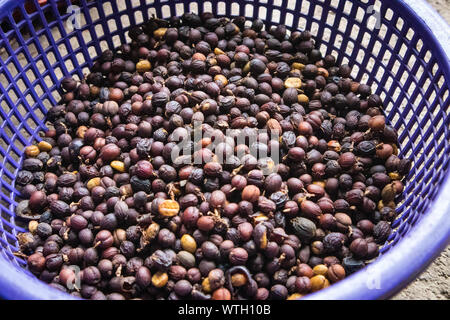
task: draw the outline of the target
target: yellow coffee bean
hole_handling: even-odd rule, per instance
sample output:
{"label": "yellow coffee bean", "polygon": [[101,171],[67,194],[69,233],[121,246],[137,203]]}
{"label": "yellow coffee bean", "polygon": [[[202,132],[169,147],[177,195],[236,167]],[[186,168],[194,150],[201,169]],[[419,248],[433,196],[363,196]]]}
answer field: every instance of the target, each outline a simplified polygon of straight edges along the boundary
{"label": "yellow coffee bean", "polygon": [[391,172],[388,174],[391,179],[394,180],[401,180],[402,178],[402,176],[397,172]]}
{"label": "yellow coffee bean", "polygon": [[159,214],[165,217],[172,217],[178,214],[179,210],[180,210],[180,206],[178,202],[174,200],[164,200],[163,202],[159,204],[158,208]]}
{"label": "yellow coffee bean", "polygon": [[292,63],[291,67],[294,69],[303,70],[305,67],[305,65],[301,63],[295,62],[293,63]]}
{"label": "yellow coffee bean", "polygon": [[157,28],[159,29],[155,30],[153,34],[155,38],[162,39],[165,35],[167,31],[167,28]]}
{"label": "yellow coffee bean", "polygon": [[52,145],[49,143],[45,141],[41,141],[38,143],[38,147],[41,152],[48,152],[52,149]]}
{"label": "yellow coffee bean", "polygon": [[307,95],[303,94],[299,94],[298,97],[298,102],[301,104],[305,104],[309,103],[309,99]]}
{"label": "yellow coffee bean", "polygon": [[291,294],[287,299],[288,300],[295,300],[299,299],[303,297],[303,295],[299,293],[293,293],[295,294]]}
{"label": "yellow coffee bean", "polygon": [[311,290],[314,292],[320,290],[329,286],[330,285],[328,279],[326,279],[326,277],[322,275],[316,275],[311,278]]}
{"label": "yellow coffee bean", "polygon": [[325,276],[326,275],[328,270],[327,266],[323,264],[318,264],[320,265],[316,265],[313,269],[313,273],[316,275],[321,275]]}
{"label": "yellow coffee bean", "polygon": [[110,166],[116,170],[122,173],[125,172],[125,164],[121,161],[119,161],[115,160],[110,163]]}
{"label": "yellow coffee bean", "polygon": [[302,85],[302,82],[300,78],[294,77],[290,77],[285,80],[284,84],[286,88],[295,88],[299,89]]}
{"label": "yellow coffee bean", "polygon": [[327,69],[321,67],[319,68],[318,69],[318,74],[323,76],[323,77],[327,78],[329,77],[329,73]]}
{"label": "yellow coffee bean", "polygon": [[214,51],[214,53],[217,55],[224,54],[226,53],[219,48],[215,48]]}
{"label": "yellow coffee bean", "polygon": [[322,181],[313,181],[312,184],[318,185],[322,187],[323,188],[325,188],[326,184],[325,181],[321,180]]}
{"label": "yellow coffee bean", "polygon": [[228,83],[228,80],[227,79],[224,75],[220,74],[218,74],[214,77],[214,81],[218,81],[222,82],[225,87]]}
{"label": "yellow coffee bean", "polygon": [[140,60],[136,65],[136,70],[141,73],[145,72],[150,71],[151,67],[151,63],[147,60]]}
{"label": "yellow coffee bean", "polygon": [[83,139],[85,134],[88,129],[86,126],[82,126],[78,127],[78,128],[76,132],[76,136],[79,138]]}
{"label": "yellow coffee bean", "polygon": [[87,182],[87,186],[88,190],[92,190],[95,187],[100,185],[101,179],[100,177],[96,177],[91,179]]}
{"label": "yellow coffee bean", "polygon": [[184,250],[190,252],[190,253],[194,253],[196,251],[197,247],[196,241],[195,240],[192,236],[188,234],[184,234],[181,238],[181,245]]}
{"label": "yellow coffee bean", "polygon": [[202,289],[205,293],[209,293],[213,290],[211,290],[210,282],[208,277],[206,277],[202,282]]}
{"label": "yellow coffee bean", "polygon": [[231,282],[234,288],[235,287],[240,287],[246,284],[247,282],[247,277],[244,275],[240,273],[235,273],[237,274],[233,274],[231,278]]}
{"label": "yellow coffee bean", "polygon": [[40,151],[38,147],[39,146],[33,145],[29,146],[28,145],[25,149],[25,154],[29,157],[35,157],[39,155]]}
{"label": "yellow coffee bean", "polygon": [[35,234],[37,229],[38,223],[39,225],[38,221],[33,220],[29,222],[28,227],[29,231],[33,234]]}
{"label": "yellow coffee bean", "polygon": [[160,288],[164,287],[167,283],[168,281],[168,277],[167,273],[159,271],[152,276],[152,283],[155,287]]}

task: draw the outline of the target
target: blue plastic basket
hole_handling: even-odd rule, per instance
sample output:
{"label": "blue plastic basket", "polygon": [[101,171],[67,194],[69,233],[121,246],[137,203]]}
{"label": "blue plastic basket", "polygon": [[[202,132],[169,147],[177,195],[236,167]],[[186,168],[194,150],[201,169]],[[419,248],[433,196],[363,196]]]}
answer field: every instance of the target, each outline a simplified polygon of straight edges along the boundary
{"label": "blue plastic basket", "polygon": [[[257,17],[266,21],[268,25],[283,23],[292,29],[311,29],[323,53],[338,55],[338,61],[354,65],[352,77],[369,84],[385,101],[386,114],[391,122],[399,131],[402,154],[415,162],[398,209],[400,216],[394,223],[395,231],[381,250],[382,256],[367,268],[324,290],[307,297],[314,299],[372,299],[389,297],[417,276],[439,253],[450,241],[450,220],[447,216],[450,206],[449,140],[450,32],[449,26],[425,2],[415,0],[401,1],[295,0],[183,1],[155,0],[97,1],[74,1],[80,8],[67,12],[70,1],[49,1],[40,7],[37,0],[25,5],[24,0],[0,0],[0,195],[0,296],[10,299],[67,299],[73,297],[56,290],[41,282],[24,269],[25,261],[13,255],[18,248],[16,234],[25,231],[15,224],[14,210],[18,193],[14,188],[14,180],[21,163],[24,147],[39,139],[38,131],[47,129],[43,120],[47,109],[59,101],[58,80],[68,74],[84,76],[103,49],[111,48],[129,40],[127,34],[129,27],[145,21],[152,15],[165,18],[187,12],[211,11],[220,16],[244,15],[249,19]],[[71,30],[66,22],[75,20],[72,12],[80,12],[80,29]]]}

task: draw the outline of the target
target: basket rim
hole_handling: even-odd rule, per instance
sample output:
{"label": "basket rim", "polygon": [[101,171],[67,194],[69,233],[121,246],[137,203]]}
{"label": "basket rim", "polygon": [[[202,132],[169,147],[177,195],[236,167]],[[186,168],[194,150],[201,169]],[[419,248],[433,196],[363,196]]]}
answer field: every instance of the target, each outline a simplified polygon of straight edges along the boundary
{"label": "basket rim", "polygon": [[[400,239],[396,245],[366,268],[350,276],[344,280],[318,292],[307,295],[304,299],[382,299],[387,298],[398,292],[426,268],[450,242],[450,220],[446,215],[450,208],[450,171],[448,168],[439,191],[431,205],[427,214],[415,224],[413,229]],[[450,84],[450,38],[447,32],[449,26],[437,12],[424,0],[389,0],[390,8],[398,10],[407,21],[418,28],[427,44],[442,68],[446,81]],[[4,257],[0,255],[0,268],[7,277],[0,276],[0,295],[8,299],[26,299],[65,300],[78,298],[53,288],[37,279],[33,279]],[[24,3],[26,0],[0,0],[0,19],[11,13],[14,8]],[[378,280],[370,276],[379,276],[379,289],[370,289],[367,284],[368,280]],[[450,152],[447,147],[446,153]],[[370,270],[370,274],[365,273]]]}

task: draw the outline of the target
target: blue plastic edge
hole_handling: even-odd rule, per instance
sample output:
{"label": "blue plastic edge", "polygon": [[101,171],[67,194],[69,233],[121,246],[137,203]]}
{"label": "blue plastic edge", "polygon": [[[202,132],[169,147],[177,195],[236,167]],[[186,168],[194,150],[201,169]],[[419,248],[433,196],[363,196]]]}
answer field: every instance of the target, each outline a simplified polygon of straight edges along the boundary
{"label": "blue plastic edge", "polygon": [[2,18],[6,16],[15,8],[19,6],[27,0],[17,0],[13,1],[5,0],[0,0],[0,20],[2,20]]}

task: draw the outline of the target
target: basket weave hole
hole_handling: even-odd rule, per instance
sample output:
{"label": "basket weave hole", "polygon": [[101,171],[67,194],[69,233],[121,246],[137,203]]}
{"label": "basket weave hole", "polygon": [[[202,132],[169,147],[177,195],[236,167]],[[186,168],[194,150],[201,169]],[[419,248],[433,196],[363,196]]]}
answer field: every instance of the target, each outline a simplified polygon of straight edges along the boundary
{"label": "basket weave hole", "polygon": [[400,49],[397,54],[402,58],[402,61],[407,60],[405,59],[406,57],[406,53],[408,48],[405,43],[403,43],[400,48]]}
{"label": "basket weave hole", "polygon": [[[412,45],[417,51],[418,52],[420,53],[422,51],[423,45],[423,41],[419,38],[418,37],[414,44]],[[421,55],[420,57],[422,57]]]}
{"label": "basket weave hole", "polygon": [[84,54],[82,52],[78,52],[75,56],[75,60],[76,60],[78,65],[84,64],[86,61]]}
{"label": "basket weave hole", "polygon": [[[130,20],[128,16],[128,15],[125,14],[120,17],[120,21],[123,28],[129,27],[131,24],[130,25]],[[84,36],[83,37],[84,39]]]}
{"label": "basket weave hole", "polygon": [[296,5],[296,2],[298,1],[294,0],[287,0],[287,4],[286,2],[285,4],[287,8],[287,9],[294,10]]}
{"label": "basket weave hole", "polygon": [[[48,35],[44,33],[40,35],[39,34],[38,39],[39,43],[42,49],[43,47],[44,51],[44,52],[52,49],[49,42]],[[43,52],[40,52],[40,54],[43,54]]]}
{"label": "basket weave hole", "polygon": [[414,69],[412,68],[416,67],[417,63],[417,58],[413,55],[411,53],[408,61],[407,64],[410,69]]}
{"label": "basket weave hole", "polygon": [[[408,95],[412,96],[414,92],[415,92],[417,87],[415,83],[416,82],[411,81],[407,89],[406,88]],[[415,101],[415,105],[416,105],[421,102],[419,101],[416,103]]]}
{"label": "basket weave hole", "polygon": [[360,71],[360,67],[356,64],[355,64],[352,69],[351,76],[352,78],[357,79]]}
{"label": "basket weave hole", "polygon": [[[50,51],[46,54],[46,55],[49,65],[56,65],[58,62],[58,60],[55,55],[54,52]],[[44,64],[42,60],[39,60],[35,63],[37,63],[37,69],[39,70],[43,70],[45,74],[46,73],[48,73],[51,71],[44,67]]]}
{"label": "basket weave hole", "polygon": [[346,34],[347,30],[348,21],[347,18],[343,17],[341,17],[340,21],[339,19],[339,24],[337,29],[343,33]]}
{"label": "basket weave hole", "polygon": [[12,78],[13,77],[18,74],[18,69],[14,63],[8,63],[7,66],[7,68],[11,74]]}
{"label": "basket weave hole", "polygon": [[396,25],[395,23],[395,28],[400,31],[402,31],[404,26],[404,21],[403,19],[399,17],[397,20]]}
{"label": "basket weave hole", "polygon": [[190,2],[192,3],[189,3],[189,12],[198,13],[199,13],[198,7],[198,3],[194,2]]}
{"label": "basket weave hole", "polygon": [[61,67],[57,66],[57,67],[53,69],[54,73],[55,74],[57,79],[61,79],[64,75],[64,74],[61,69]]}
{"label": "basket weave hole", "polygon": [[26,67],[30,62],[27,56],[22,52],[20,52],[16,54],[17,59],[20,65],[20,69],[22,69]]}
{"label": "basket weave hole", "polygon": [[[105,32],[107,35],[107,31],[103,29],[105,29],[102,24],[97,24],[94,29],[96,34],[96,39],[97,39],[104,37]],[[141,16],[143,15],[141,14],[140,14]]]}
{"label": "basket weave hole", "polygon": [[231,15],[234,16],[238,16],[240,13],[240,5],[238,3],[234,2],[231,5]]}
{"label": "basket weave hole", "polygon": [[[294,17],[293,14],[289,13],[286,13],[284,17],[285,17],[284,23],[288,28],[289,26],[289,28],[293,26]],[[289,35],[291,34],[291,30],[287,30],[287,34]]]}
{"label": "basket weave hole", "polygon": [[278,9],[274,9],[272,12],[271,17],[270,15],[271,21],[272,22],[276,24],[280,23],[280,11]]}
{"label": "basket weave hole", "polygon": [[259,18],[264,20],[265,18],[266,20],[267,14],[267,8],[265,7],[259,7],[258,12],[258,16]]}
{"label": "basket weave hole", "polygon": [[[33,83],[37,82],[37,77],[35,71],[32,67],[31,64],[23,73],[26,78],[27,78],[30,83],[35,84]],[[1,79],[0,81],[1,83]]]}
{"label": "basket weave hole", "polygon": [[300,30],[304,30],[306,29],[307,21],[304,17],[299,17],[298,24],[298,29]]}
{"label": "basket weave hole", "polygon": [[[375,75],[375,79],[380,80],[382,79],[385,74],[385,69],[379,65],[379,63],[377,60],[376,64],[378,65],[376,74]],[[374,87],[372,91],[378,90],[377,89],[377,87]],[[385,85],[388,87],[389,87],[389,85]],[[374,65],[375,67],[375,64]]]}
{"label": "basket weave hole", "polygon": [[121,45],[121,40],[119,35],[114,35],[112,38],[113,43],[114,47],[117,47]]}
{"label": "basket weave hole", "polygon": [[88,54],[88,55],[92,57],[92,56],[96,56],[97,54],[96,46],[95,48],[94,45],[92,45],[87,48]]}
{"label": "basket weave hole", "polygon": [[386,20],[391,21],[393,17],[394,13],[392,10],[393,9],[388,8],[386,11],[385,15],[384,16],[384,17]]}
{"label": "basket weave hole", "polygon": [[212,4],[210,1],[206,1],[204,2],[203,3],[203,12],[212,12],[213,9]]}
{"label": "basket weave hole", "polygon": [[134,19],[136,24],[139,24],[143,22],[144,20],[143,15],[141,11],[135,11],[134,14]]}
{"label": "basket weave hole", "polygon": [[343,38],[340,34],[337,34],[335,37],[334,43],[334,47],[339,50],[340,49],[342,44]]}
{"label": "basket weave hole", "polygon": [[283,3],[282,4],[283,0],[273,0],[273,5],[279,7],[281,7]]}
{"label": "basket weave hole", "polygon": [[394,75],[397,76],[401,63],[399,59],[395,58],[394,61],[394,65],[393,63],[392,68],[391,70]]}
{"label": "basket weave hole", "polygon": [[162,9],[162,18],[167,19],[171,17],[172,15],[172,14],[170,6],[166,5],[163,5],[161,9]]}
{"label": "basket weave hole", "polygon": [[109,31],[109,32],[113,32],[117,30],[117,23],[115,19],[111,19],[109,20],[108,20],[107,24]]}
{"label": "basket weave hole", "polygon": [[353,6],[352,2],[351,2],[347,0],[345,3],[343,10],[344,13],[348,15],[351,13],[351,10]]}
{"label": "basket weave hole", "polygon": [[175,6],[175,15],[177,16],[181,16],[184,12],[184,8],[182,3],[176,3]]}
{"label": "basket weave hole", "polygon": [[7,93],[8,93],[9,98],[13,101],[17,101],[18,97],[18,93],[17,95],[14,87],[10,88],[12,89],[9,89]]}
{"label": "basket weave hole", "polygon": [[106,17],[110,16],[111,14],[112,16],[113,10],[113,9],[110,1],[107,1],[103,3],[103,11]]}
{"label": "basket weave hole", "polygon": [[310,2],[307,0],[303,1],[302,0],[301,5],[300,12],[305,15],[308,15],[310,11],[309,12],[310,8]]}
{"label": "basket weave hole", "polygon": [[326,24],[328,24],[330,26],[334,26],[335,20],[335,13],[330,11],[327,16],[326,19]]}
{"label": "basket weave hole", "polygon": [[391,36],[388,43],[391,49],[394,49],[398,42],[398,36],[395,34],[391,34]]}
{"label": "basket weave hole", "polygon": [[316,5],[314,11],[314,17],[318,20],[322,20],[322,18],[323,10],[322,5]]}
{"label": "basket weave hole", "polygon": [[[32,95],[31,94],[28,94],[25,96],[25,100],[28,105],[33,105],[37,102],[36,101]],[[39,93],[37,92],[36,87],[34,88],[38,96],[42,95],[43,92]]]}
{"label": "basket weave hole", "polygon": [[440,70],[439,65],[436,63],[434,63],[431,70],[432,75],[435,77]]}
{"label": "basket weave hole", "polygon": [[331,0],[330,5],[332,7],[336,9],[338,7],[340,0]]}
{"label": "basket weave hole", "polygon": [[411,41],[413,38],[415,34],[414,30],[412,28],[408,28],[408,30],[405,36],[407,39]]}
{"label": "basket weave hole", "polygon": [[426,63],[428,64],[430,61],[432,57],[432,55],[430,51],[428,50],[424,53],[425,54],[421,56]]}
{"label": "basket weave hole", "polygon": [[65,60],[65,62],[64,63],[67,70],[69,72],[73,71],[75,69],[74,64],[72,60],[73,59],[75,59],[73,56],[72,59]]}
{"label": "basket weave hole", "polygon": [[66,37],[69,39],[69,48],[71,52],[75,51],[80,50],[81,46],[79,42],[78,38],[77,38],[75,33],[72,33]]}
{"label": "basket weave hole", "polygon": [[449,97],[449,90],[445,90],[441,92],[441,97],[443,101],[447,101]]}
{"label": "basket weave hole", "polygon": [[48,88],[51,88],[54,82],[53,81],[50,76],[50,75],[47,74],[44,78],[44,83],[46,86],[48,91]]}
{"label": "basket weave hole", "polygon": [[[367,48],[369,43],[373,36],[374,35],[369,34],[368,32],[364,32],[363,37],[361,41],[361,43],[362,47]],[[375,49],[371,52],[375,53]],[[353,27],[352,30],[353,32]]]}

